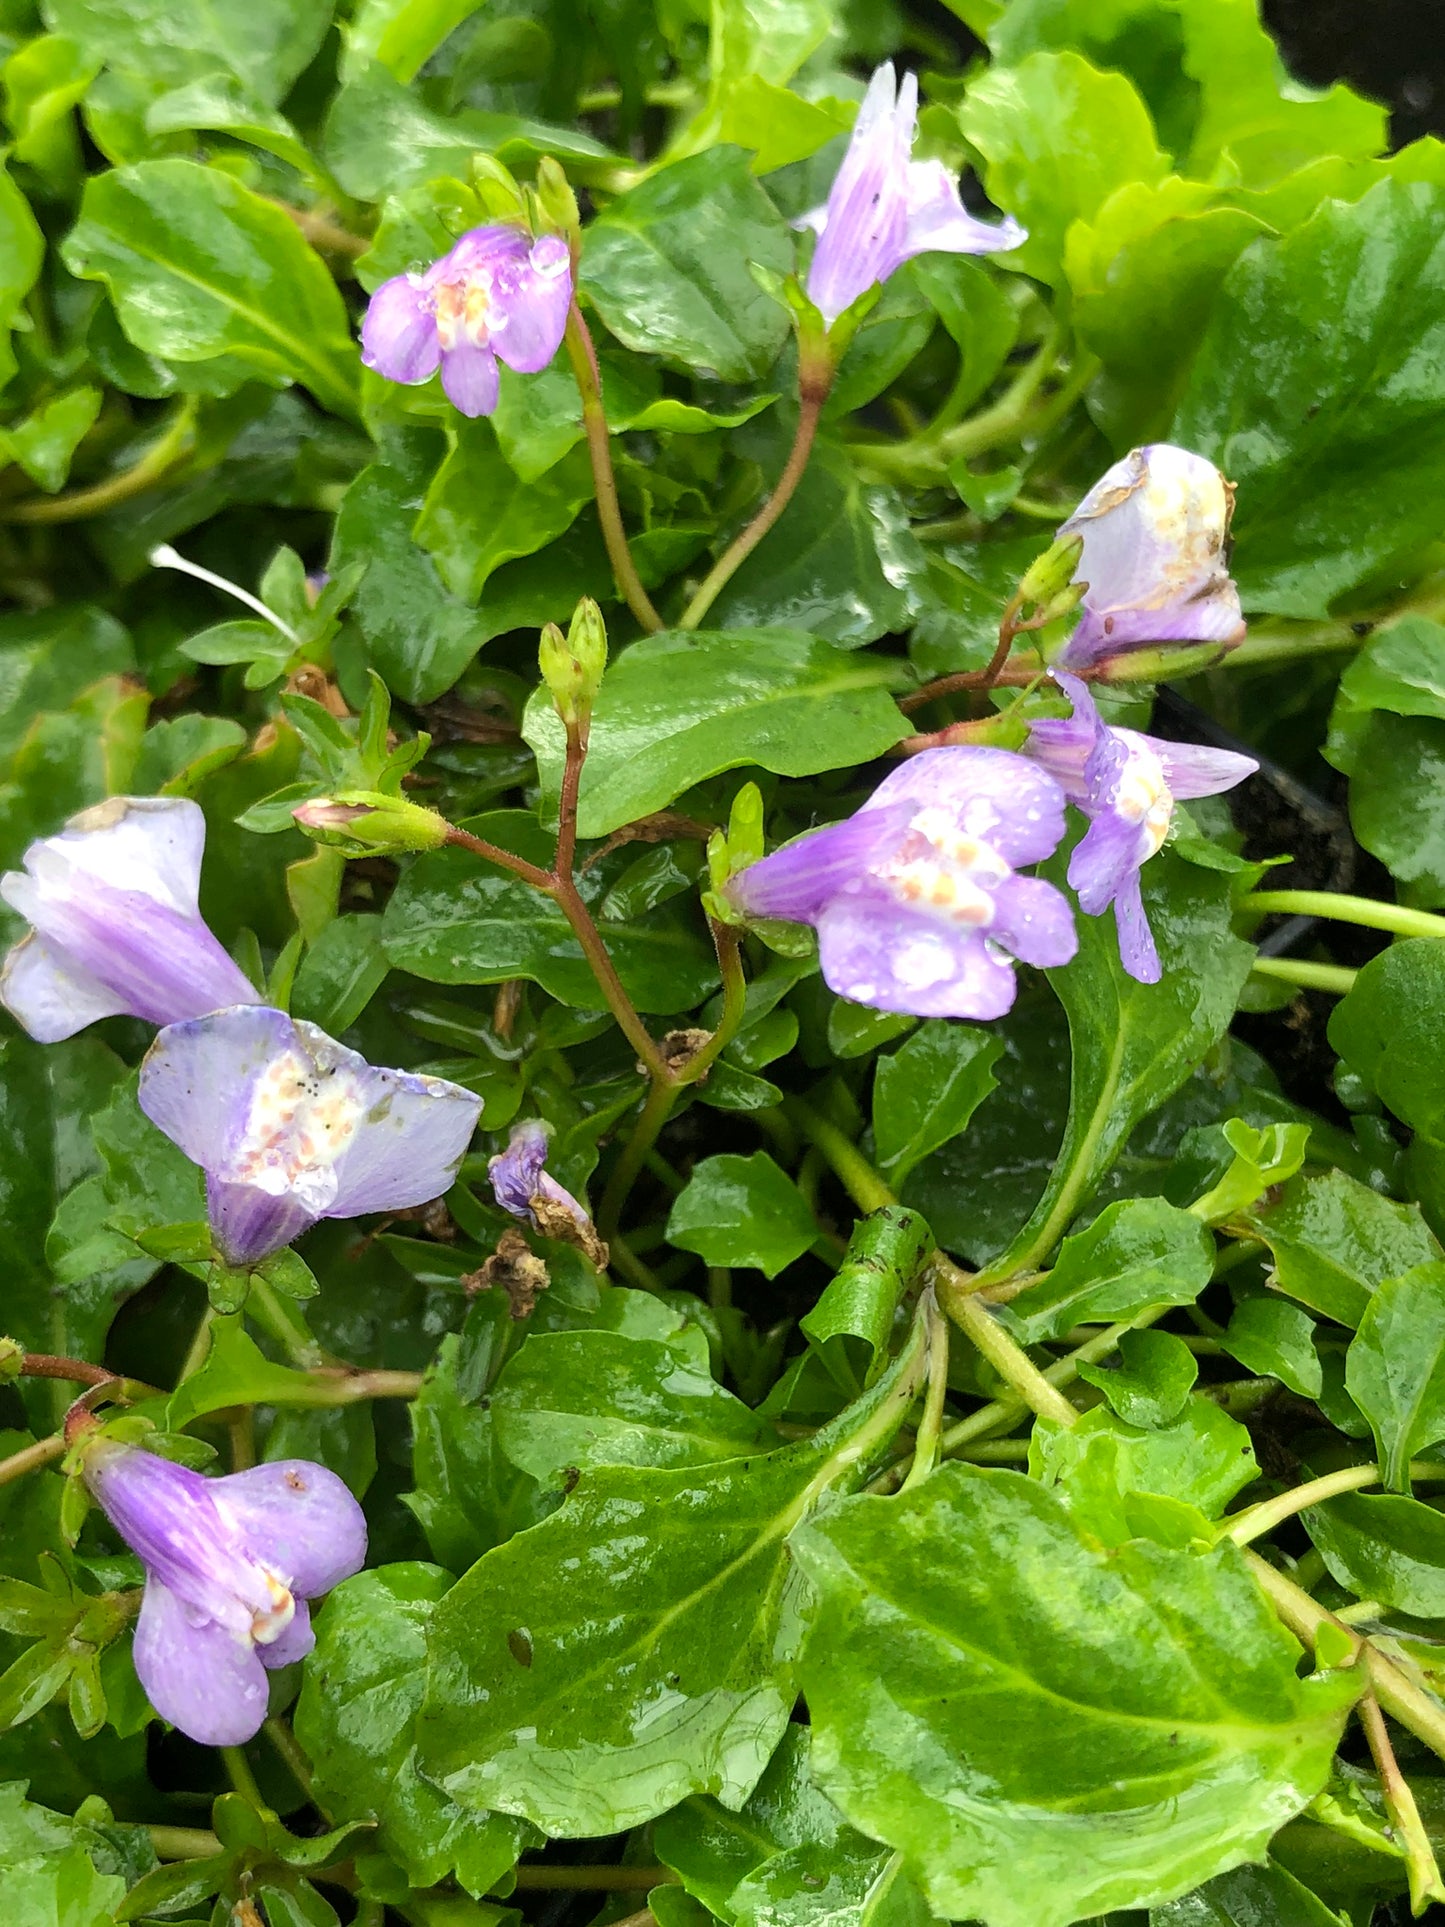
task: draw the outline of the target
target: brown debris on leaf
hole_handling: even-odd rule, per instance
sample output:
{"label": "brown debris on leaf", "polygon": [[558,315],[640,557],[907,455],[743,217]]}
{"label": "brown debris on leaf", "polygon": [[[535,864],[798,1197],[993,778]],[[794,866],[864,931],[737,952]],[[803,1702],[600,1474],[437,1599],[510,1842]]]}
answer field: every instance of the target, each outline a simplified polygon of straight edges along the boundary
{"label": "brown debris on leaf", "polygon": [[462,1277],[460,1282],[469,1296],[490,1288],[502,1289],[509,1299],[512,1319],[521,1320],[530,1316],[542,1291],[548,1288],[550,1280],[545,1263],[533,1253],[520,1231],[509,1229],[501,1234],[494,1252],[477,1270]]}

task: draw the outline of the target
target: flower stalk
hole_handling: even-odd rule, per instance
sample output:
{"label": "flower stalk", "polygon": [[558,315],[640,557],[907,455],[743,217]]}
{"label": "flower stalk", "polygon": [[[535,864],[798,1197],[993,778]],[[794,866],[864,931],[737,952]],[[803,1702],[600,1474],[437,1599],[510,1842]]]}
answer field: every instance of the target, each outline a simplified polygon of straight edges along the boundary
{"label": "flower stalk", "polygon": [[610,449],[610,438],[602,396],[601,375],[593,340],[574,296],[568,313],[564,342],[582,403],[583,423],[593,474],[595,495],[603,536],[616,583],[631,612],[645,632],[655,633],[665,626],[649,596],[633,560],[622,519]]}

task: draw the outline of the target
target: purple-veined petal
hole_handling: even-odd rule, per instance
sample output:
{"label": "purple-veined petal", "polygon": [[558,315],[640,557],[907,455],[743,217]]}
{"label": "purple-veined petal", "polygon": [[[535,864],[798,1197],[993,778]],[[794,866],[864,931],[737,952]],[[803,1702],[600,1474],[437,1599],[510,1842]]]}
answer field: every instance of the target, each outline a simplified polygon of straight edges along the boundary
{"label": "purple-veined petal", "polygon": [[127,1001],[75,964],[64,951],[54,948],[33,931],[12,947],[0,969],[0,1001],[32,1039],[49,1044],[69,1037],[93,1022],[129,1011]]}
{"label": "purple-veined petal", "polygon": [[496,409],[499,393],[499,375],[495,353],[490,345],[477,345],[462,337],[453,347],[441,352],[442,386],[449,399],[461,414],[472,419],[489,415]]}
{"label": "purple-veined petal", "polygon": [[837,994],[874,1008],[929,1017],[993,1018],[1004,1014],[1012,1005],[1016,989],[1012,967],[991,949],[982,930],[951,926],[878,897],[854,896],[836,898],[818,918],[820,961],[824,979]]}
{"label": "purple-veined petal", "polygon": [[1081,908],[1090,915],[1100,914],[1116,896],[1129,876],[1136,877],[1141,863],[1151,853],[1139,825],[1127,823],[1108,811],[1094,815],[1087,831],[1070,856],[1067,879],[1077,894]]}
{"label": "purple-veined petal", "polygon": [[317,1597],[361,1569],[366,1557],[367,1527],[363,1510],[343,1480],[326,1468],[306,1460],[287,1460],[263,1464],[210,1482],[213,1498],[219,1514],[231,1521],[240,1538],[300,1596]]}
{"label": "purple-veined petal", "polygon": [[181,914],[197,913],[200,872],[205,839],[205,818],[199,806],[189,799],[116,797],[72,817],[63,831],[32,844],[25,853],[25,868],[52,887],[74,886],[82,877],[105,885],[109,890],[150,898]]}
{"label": "purple-veined petal", "polygon": [[850,143],[828,197],[807,279],[807,295],[830,324],[868,288],[886,279],[905,257],[907,222],[907,170],[916,116],[917,86],[915,75],[907,73],[895,93],[895,75],[891,62],[880,67],[873,76],[853,130]]}
{"label": "purple-veined petal", "polygon": [[371,1101],[351,1140],[336,1162],[337,1194],[323,1216],[345,1217],[367,1212],[397,1211],[433,1201],[452,1187],[483,1108],[480,1098],[460,1085],[439,1078],[369,1067],[363,1085]]}
{"label": "purple-veined petal", "polygon": [[526,259],[532,247],[531,238],[515,224],[493,223],[470,230],[463,234],[448,252],[435,263],[424,278],[429,288],[444,280],[463,278],[479,271],[495,273],[507,265]]}
{"label": "purple-veined petal", "polygon": [[906,760],[883,781],[858,814],[865,818],[873,811],[905,803],[948,813],[960,833],[986,842],[1014,867],[1043,860],[1058,846],[1064,831],[1064,796],[1050,775],[1015,752],[980,746],[953,746],[927,750]]}
{"label": "purple-veined petal", "polygon": [[274,1671],[305,1659],[315,1647],[315,1634],[306,1598],[295,1598],[292,1618],[277,1637],[269,1642],[256,1641],[256,1654],[266,1671]]}
{"label": "purple-veined petal", "polygon": [[1177,799],[1184,800],[1222,793],[1236,786],[1259,769],[1256,759],[1233,752],[1200,745],[1182,744],[1148,736],[1147,741],[1163,767],[1171,792]]}
{"label": "purple-veined petal", "polygon": [[519,373],[536,373],[549,365],[561,344],[573,293],[567,245],[557,236],[544,236],[536,242],[527,258],[521,264],[509,264],[497,274],[490,302],[489,329],[495,354]]}
{"label": "purple-veined petal", "polygon": [[156,1713],[200,1745],[242,1745],[259,1731],[267,1715],[268,1689],[266,1671],[250,1639],[196,1613],[159,1580],[151,1576],[147,1583],[135,1631],[133,1657],[138,1677]]}
{"label": "purple-veined petal", "polygon": [[543,1172],[550,1136],[548,1128],[540,1119],[528,1119],[513,1125],[506,1151],[488,1160],[488,1174],[497,1204],[511,1215],[520,1219],[528,1219],[530,1202]]}
{"label": "purple-veined petal", "polygon": [[237,1141],[245,1135],[253,1088],[267,1068],[293,1045],[293,1025],[285,1014],[265,1005],[234,1007],[197,1020],[170,1025],[156,1038],[142,1063],[138,1096],[141,1109],[171,1140],[208,1173],[221,1174]]}
{"label": "purple-veined petal", "polygon": [[1124,970],[1138,982],[1157,983],[1162,975],[1161,962],[1143,903],[1139,875],[1136,871],[1121,882],[1114,899],[1114,909],[1121,960]]}
{"label": "purple-veined petal", "polygon": [[1085,770],[1096,740],[1096,726],[1076,715],[1067,719],[1045,718],[1031,723],[1029,736],[1024,752],[1049,772],[1070,801],[1079,802],[1089,793]]}
{"label": "purple-veined petal", "polygon": [[1059,967],[1069,962],[1077,951],[1077,934],[1069,904],[1057,887],[1042,879],[1012,875],[993,891],[995,915],[986,935],[1020,961],[1041,968]]}
{"label": "purple-veined petal", "polygon": [[206,1189],[208,1218],[217,1249],[228,1265],[235,1267],[253,1266],[282,1250],[314,1226],[320,1216],[287,1193],[273,1193],[249,1184],[227,1182],[208,1175]]}
{"label": "purple-veined petal", "polygon": [[874,808],[876,797],[852,817],[809,833],[733,877],[728,886],[728,897],[744,915],[756,918],[811,922],[839,892],[866,887],[868,866],[894,851],[905,835],[916,806],[910,802],[885,811]]}
{"label": "purple-veined petal", "polygon": [[905,243],[905,259],[930,251],[976,254],[1013,250],[1027,241],[1027,232],[1009,216],[994,224],[978,220],[963,208],[957,181],[940,161],[935,159],[909,163],[906,179],[907,213]]}
{"label": "purple-veined petal", "polygon": [[399,275],[382,284],[371,298],[362,327],[362,360],[367,367],[398,383],[413,385],[427,380],[437,369],[441,353],[436,324],[426,288],[410,275]]}

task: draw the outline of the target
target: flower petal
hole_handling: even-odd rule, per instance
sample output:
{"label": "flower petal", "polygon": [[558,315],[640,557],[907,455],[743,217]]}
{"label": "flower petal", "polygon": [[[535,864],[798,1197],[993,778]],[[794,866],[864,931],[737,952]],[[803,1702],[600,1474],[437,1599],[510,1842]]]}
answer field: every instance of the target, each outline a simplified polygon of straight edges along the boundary
{"label": "flower petal", "polygon": [[291,1619],[277,1638],[268,1643],[257,1642],[256,1653],[263,1667],[269,1672],[298,1662],[306,1658],[315,1647],[316,1639],[306,1598],[297,1596],[294,1600],[294,1610]]}
{"label": "flower petal", "polygon": [[397,1211],[433,1201],[451,1188],[480,1116],[483,1101],[464,1087],[440,1078],[373,1068],[357,1060],[366,1074],[362,1081],[370,1101],[352,1139],[335,1164],[337,1195],[321,1215],[334,1218],[369,1212]]}
{"label": "flower petal", "polygon": [[512,1128],[507,1150],[489,1160],[488,1174],[497,1204],[515,1218],[524,1219],[529,1217],[530,1200],[535,1193],[543,1171],[550,1137],[549,1129],[541,1120],[529,1119],[516,1124]]}
{"label": "flower petal", "polygon": [[129,1011],[127,1001],[75,964],[66,954],[32,932],[13,946],[0,969],[0,1002],[31,1037],[44,1044],[70,1037],[94,1021]]}
{"label": "flower petal", "polygon": [[137,1674],[156,1713],[200,1745],[242,1745],[259,1731],[267,1715],[268,1689],[266,1673],[249,1636],[235,1634],[216,1622],[197,1615],[160,1581],[152,1577],[147,1583],[135,1631],[133,1655]]}
{"label": "flower petal", "polygon": [[166,1027],[155,1040],[142,1063],[138,1096],[141,1109],[185,1154],[209,1173],[220,1171],[247,1122],[253,1086],[270,1063],[291,1047],[295,1031],[286,1014],[261,1004],[226,1009],[206,1017]]}
{"label": "flower petal", "polygon": [[206,1189],[208,1218],[217,1249],[228,1264],[236,1267],[253,1266],[285,1248],[317,1223],[319,1214],[309,1209],[288,1193],[276,1194],[250,1184],[227,1182],[208,1174]]}
{"label": "flower petal", "polygon": [[899,907],[890,899],[853,896],[833,901],[817,921],[823,978],[837,994],[877,1009],[931,1017],[993,1018],[1004,1014],[1014,1002],[1015,980],[1011,967],[992,951],[981,930],[949,926]]}
{"label": "flower petal", "polygon": [[1073,850],[1068,867],[1068,881],[1075,891],[1082,909],[1090,915],[1100,914],[1116,896],[1130,876],[1136,877],[1142,862],[1150,853],[1146,836],[1138,825],[1128,823],[1106,810],[1094,816],[1084,837]]}
{"label": "flower petal", "polygon": [[917,82],[910,72],[895,92],[895,73],[890,61],[875,71],[857,118],[848,148],[829,193],[807,279],[807,294],[830,324],[868,288],[886,279],[905,257],[907,221],[907,170],[916,119]]}
{"label": "flower petal", "polygon": [[218,1515],[212,1500],[212,1484],[200,1474],[137,1447],[102,1440],[87,1449],[84,1460],[84,1478],[110,1522],[147,1569],[202,1619],[214,1620],[238,1635],[250,1629],[254,1604],[262,1601],[266,1589],[247,1551]]}
{"label": "flower petal", "polygon": [[499,376],[496,357],[491,346],[475,344],[463,338],[441,355],[442,386],[449,399],[464,416],[473,419],[491,414],[496,409],[499,393]]}
{"label": "flower petal", "polygon": [[525,262],[509,264],[497,274],[490,301],[489,328],[495,353],[518,373],[538,373],[553,360],[562,341],[572,297],[569,250],[559,237],[545,235],[536,242]]}
{"label": "flower petal", "polygon": [[1121,961],[1126,972],[1138,982],[1151,983],[1161,981],[1162,965],[1143,904],[1138,871],[1122,880],[1114,900],[1114,907]]}
{"label": "flower petal", "polygon": [[191,799],[116,797],[72,817],[61,832],[30,845],[24,860],[27,871],[74,884],[81,878],[105,884],[110,890],[147,897],[181,914],[194,915],[198,910],[199,879],[206,832],[205,819],[200,807]]}
{"label": "flower petal", "polygon": [[962,204],[958,183],[939,159],[909,163],[906,180],[906,258],[931,251],[977,254],[1016,249],[1028,239],[1027,232],[1010,216],[995,224],[982,221],[969,214]]}
{"label": "flower petal", "polygon": [[808,833],[734,876],[726,888],[730,900],[745,916],[810,923],[838,893],[865,887],[868,864],[890,853],[905,835],[916,806],[910,802],[888,810],[875,809],[876,797],[850,818]]}
{"label": "flower petal", "polygon": [[966,745],[927,750],[905,761],[885,779],[859,813],[863,817],[877,809],[906,802],[941,809],[955,817],[961,833],[987,842],[1013,867],[1043,860],[1055,850],[1064,833],[1064,796],[1051,776],[1015,751]]}
{"label": "flower petal", "polygon": [[295,1593],[304,1597],[317,1597],[361,1569],[367,1553],[367,1527],[363,1510],[345,1483],[327,1468],[306,1460],[285,1460],[262,1464],[211,1482],[214,1502],[258,1559],[278,1572]]}
{"label": "flower petal", "polygon": [[1234,752],[1198,745],[1176,743],[1152,737],[1145,738],[1162,765],[1172,794],[1182,800],[1218,794],[1236,786],[1259,769],[1256,759]]}
{"label": "flower petal", "polygon": [[425,287],[407,274],[383,282],[372,297],[362,325],[362,363],[391,380],[411,386],[426,380],[436,371],[441,355],[435,319]]}
{"label": "flower petal", "polygon": [[1013,876],[1004,880],[993,892],[995,915],[987,936],[1021,961],[1044,969],[1067,964],[1077,952],[1078,942],[1072,913],[1066,898],[1055,886],[1040,878]]}
{"label": "flower petal", "polygon": [[508,264],[525,260],[533,245],[525,231],[515,224],[491,223],[468,231],[428,270],[424,280],[429,288],[441,281],[463,278],[478,271],[496,273]]}

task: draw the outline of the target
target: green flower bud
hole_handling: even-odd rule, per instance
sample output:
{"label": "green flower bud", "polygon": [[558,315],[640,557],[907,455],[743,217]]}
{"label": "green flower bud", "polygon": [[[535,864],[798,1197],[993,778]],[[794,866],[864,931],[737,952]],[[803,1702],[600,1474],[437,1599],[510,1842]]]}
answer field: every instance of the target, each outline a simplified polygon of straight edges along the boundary
{"label": "green flower bud", "polygon": [[1083,538],[1076,535],[1056,539],[1052,546],[1032,564],[1020,582],[1017,597],[1018,602],[1041,606],[1050,604],[1070,586],[1083,552]]}
{"label": "green flower bud", "polygon": [[544,156],[538,164],[536,193],[540,208],[547,221],[570,240],[580,231],[580,212],[576,196],[560,164],[552,156]]}
{"label": "green flower bud", "polygon": [[436,850],[445,843],[451,825],[436,813],[402,798],[364,790],[346,790],[325,798],[317,798],[297,806],[292,813],[299,827],[315,842],[339,849],[351,857]]}
{"label": "green flower bud", "polygon": [[539,645],[539,668],[561,718],[568,725],[584,724],[590,714],[607,662],[606,628],[598,606],[591,598],[583,598],[575,611],[565,640],[557,624],[548,624],[541,633]]}
{"label": "green flower bud", "polygon": [[0,1383],[9,1382],[19,1378],[22,1374],[25,1355],[24,1347],[11,1337],[0,1337]]}

